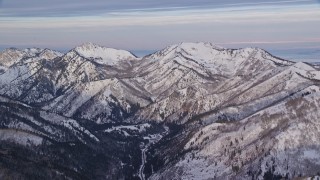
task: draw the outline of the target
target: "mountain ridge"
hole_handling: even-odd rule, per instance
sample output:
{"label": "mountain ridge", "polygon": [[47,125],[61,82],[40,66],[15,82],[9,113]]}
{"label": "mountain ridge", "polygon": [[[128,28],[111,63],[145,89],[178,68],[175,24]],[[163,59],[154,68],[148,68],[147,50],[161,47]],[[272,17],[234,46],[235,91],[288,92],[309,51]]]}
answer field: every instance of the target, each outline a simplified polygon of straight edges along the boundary
{"label": "mountain ridge", "polygon": [[[97,162],[90,162],[99,172],[93,171],[78,158],[76,166],[71,158],[66,158],[68,165],[59,164],[60,179],[80,176],[98,179],[138,179],[142,176],[152,179],[189,179],[193,178],[205,179],[225,177],[243,179],[262,179],[269,175],[293,178],[299,175],[316,176],[319,158],[317,141],[320,115],[317,110],[320,106],[317,100],[320,94],[320,72],[316,66],[302,62],[292,62],[275,57],[266,51],[258,48],[227,49],[208,43],[181,43],[169,46],[150,55],[138,58],[128,51],[116,50],[89,43],[78,46],[63,55],[46,49],[15,50],[0,53],[0,101],[0,109],[6,121],[0,123],[0,129],[4,129],[0,138],[14,153],[16,145],[9,143],[20,142],[19,148],[33,151],[32,159],[49,156],[50,163],[55,163],[51,153],[52,147],[65,151],[70,157],[93,158]],[[73,153],[74,143],[84,154]],[[40,153],[27,147],[29,146],[41,147]],[[283,156],[298,157],[290,160],[290,166]],[[12,128],[19,131],[14,139],[10,138],[13,133]],[[301,141],[304,136],[313,140],[308,143]],[[40,139],[45,135],[48,139],[49,144]],[[118,147],[121,154],[112,153]],[[62,159],[65,153],[59,153],[58,159]],[[102,158],[106,161],[100,161],[92,155]],[[25,129],[31,129],[33,133],[24,132]],[[55,143],[61,135],[61,143]],[[16,159],[8,162],[13,163],[21,160]],[[61,167],[77,170],[67,171]],[[296,136],[291,136],[290,132],[295,132]],[[114,172],[107,176],[104,172]],[[32,143],[28,144],[28,137]]]}
{"label": "mountain ridge", "polygon": [[[72,87],[78,83],[83,82],[87,82],[98,81],[110,78],[116,78],[123,79],[122,82],[126,82],[127,87],[135,91],[133,87],[139,87],[139,91],[149,94],[150,99],[160,98],[159,95],[168,93],[171,91],[169,87],[176,83],[186,87],[191,86],[181,84],[181,80],[184,81],[186,75],[192,79],[199,78],[205,80],[201,83],[209,83],[222,82],[230,78],[240,82],[247,78],[258,75],[270,68],[275,69],[278,65],[280,72],[282,67],[293,65],[294,66],[308,67],[305,63],[296,63],[296,65],[292,62],[275,59],[267,52],[263,50],[255,48],[247,48],[235,50],[230,50],[215,46],[209,43],[181,43],[179,44],[170,46],[155,53],[158,57],[144,56],[141,61],[137,61],[132,70],[125,68],[124,71],[133,81],[127,82],[128,78],[117,77],[119,70],[115,69],[114,74],[107,75],[105,67],[100,67],[100,64],[96,64],[90,58],[80,55],[75,50],[77,47],[62,56],[56,61],[66,63],[65,68],[57,71],[61,75],[56,76],[56,85],[55,89],[68,88]],[[87,47],[93,49],[103,47],[90,43],[86,43],[78,47]],[[174,49],[174,53],[168,57],[167,51],[172,52]],[[154,84],[155,80],[160,85],[160,89]],[[175,79],[169,80],[166,76],[170,75]],[[122,65],[115,64],[109,67],[118,67]],[[309,73],[310,69],[308,70],[309,76],[317,76]],[[165,54],[161,58],[158,54]],[[231,65],[239,60],[238,64]],[[301,72],[306,76],[307,72]],[[197,57],[200,51],[201,56]],[[206,88],[202,91],[207,92]],[[152,78],[152,81],[147,80]],[[158,61],[150,60],[155,59]],[[222,92],[222,89],[218,91]]]}

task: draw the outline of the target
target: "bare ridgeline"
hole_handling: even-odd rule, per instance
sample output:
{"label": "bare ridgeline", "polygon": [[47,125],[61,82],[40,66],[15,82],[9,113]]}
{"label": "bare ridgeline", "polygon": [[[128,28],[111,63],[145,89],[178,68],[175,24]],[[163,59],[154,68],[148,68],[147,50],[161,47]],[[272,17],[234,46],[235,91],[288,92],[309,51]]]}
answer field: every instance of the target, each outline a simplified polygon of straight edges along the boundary
{"label": "bare ridgeline", "polygon": [[138,58],[128,51],[102,47],[91,43],[86,43],[71,50],[65,54],[51,50],[34,48],[22,50],[11,48],[0,53],[0,126],[0,179],[239,179],[290,179],[298,177],[320,177],[320,72],[317,66],[300,62],[296,63],[278,58],[261,49],[256,48],[234,49],[227,49],[207,43],[182,43],[171,46],[142,58]]}

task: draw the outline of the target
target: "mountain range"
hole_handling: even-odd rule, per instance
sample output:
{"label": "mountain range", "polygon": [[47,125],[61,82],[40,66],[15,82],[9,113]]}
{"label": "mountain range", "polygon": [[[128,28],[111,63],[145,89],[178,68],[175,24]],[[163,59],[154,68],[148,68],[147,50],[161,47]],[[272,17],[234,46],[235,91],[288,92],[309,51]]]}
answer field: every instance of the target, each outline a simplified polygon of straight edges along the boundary
{"label": "mountain range", "polygon": [[0,110],[1,114],[0,129],[0,179],[276,179],[311,178],[320,176],[320,92],[320,70],[318,65],[301,62],[294,62],[276,57],[261,48],[226,49],[208,42],[174,44],[147,56],[137,57],[129,51],[103,47],[92,43],[86,43],[76,47],[64,54],[50,49],[30,48],[22,50],[13,48],[6,49],[0,53]]}

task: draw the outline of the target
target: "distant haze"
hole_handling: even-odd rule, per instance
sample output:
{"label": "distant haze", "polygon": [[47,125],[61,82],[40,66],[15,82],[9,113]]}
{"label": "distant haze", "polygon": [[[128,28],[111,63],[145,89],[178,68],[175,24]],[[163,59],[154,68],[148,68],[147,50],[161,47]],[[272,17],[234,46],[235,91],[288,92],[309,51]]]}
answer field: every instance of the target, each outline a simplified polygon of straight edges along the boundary
{"label": "distant haze", "polygon": [[59,50],[67,50],[85,42],[94,42],[101,45],[129,50],[142,55],[163,48],[168,45],[185,41],[192,42],[202,41],[215,43],[221,46],[233,48],[248,47],[260,47],[275,53],[282,51],[291,52],[303,51],[310,56],[301,58],[316,61],[319,54],[311,52],[319,52],[320,48],[320,8],[319,1],[313,0],[282,0],[278,1],[272,0],[244,0],[240,2],[233,0],[200,0],[196,1],[186,0],[164,0],[160,1],[150,0],[141,0],[137,1],[127,0],[98,0],[94,1],[80,0],[53,0],[49,1],[37,0],[22,1],[18,0],[0,0],[0,48],[13,47],[46,47]]}

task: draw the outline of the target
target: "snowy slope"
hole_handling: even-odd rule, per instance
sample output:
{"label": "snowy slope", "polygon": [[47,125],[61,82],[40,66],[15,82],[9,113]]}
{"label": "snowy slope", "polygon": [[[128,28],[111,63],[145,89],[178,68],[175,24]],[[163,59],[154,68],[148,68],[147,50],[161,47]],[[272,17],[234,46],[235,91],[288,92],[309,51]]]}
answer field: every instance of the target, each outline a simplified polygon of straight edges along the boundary
{"label": "snowy slope", "polygon": [[[297,64],[274,57],[265,51],[257,48],[248,48],[235,50],[222,48],[208,43],[182,43],[170,46],[138,61],[130,61],[136,58],[127,51],[107,48],[90,43],[86,43],[75,48],[62,56],[47,49],[30,49],[22,51],[30,55],[38,54],[36,58],[45,60],[39,61],[34,57],[24,58],[21,64],[12,65],[4,74],[0,75],[0,90],[1,94],[29,103],[36,103],[59,114],[63,114],[70,117],[76,115],[80,112],[82,118],[106,121],[117,108],[118,117],[123,120],[127,118],[131,121],[144,121],[145,119],[159,121],[167,120],[185,122],[199,115],[238,104],[251,103],[251,106],[265,107],[306,86],[312,84],[311,79],[318,79],[318,71],[312,67],[303,63]],[[143,109],[133,109],[138,110],[134,118],[130,117],[133,112],[132,107],[138,105]],[[111,60],[101,64],[98,59]],[[115,77],[116,83],[109,84]],[[130,60],[129,64],[121,63]],[[245,111],[245,115],[253,112]],[[284,85],[291,81],[291,85]],[[296,81],[291,78],[301,79]],[[109,89],[114,89],[111,93]]]}
{"label": "snowy slope", "polygon": [[99,123],[107,122],[111,120],[114,121],[118,121],[123,120],[131,114],[135,112],[137,108],[145,106],[150,103],[148,97],[144,94],[135,89],[131,86],[127,84],[124,84],[121,80],[115,79],[108,79],[79,84],[68,90],[62,95],[56,98],[51,102],[43,108],[51,111],[57,113],[62,114],[69,117],[76,116],[87,119],[94,120]]}
{"label": "snowy slope", "polygon": [[127,51],[123,50],[118,50],[116,49],[103,47],[92,43],[85,43],[73,49],[76,51],[82,56],[92,59],[96,62],[100,64],[110,65],[114,65],[118,63],[119,61],[128,60],[136,60],[137,58],[131,53]]}
{"label": "snowy slope", "polygon": [[22,62],[24,62],[23,60],[31,58],[40,59],[45,59],[50,60],[60,56],[62,56],[63,55],[59,52],[47,49],[33,48],[29,48],[22,50],[21,50],[14,48],[8,48],[10,49],[6,49],[2,52],[0,52],[0,63],[2,66],[9,67],[16,63],[17,63],[22,60]]}
{"label": "snowy slope", "polygon": [[[224,114],[241,117],[272,104],[309,85],[320,76],[317,70],[311,66],[304,63],[296,63],[276,58],[265,51],[257,48],[233,49],[225,49],[209,43],[182,43],[170,46],[160,51],[145,57],[139,61],[131,61],[130,65],[117,62],[137,59],[127,51],[102,47],[91,43],[87,43],[75,48],[62,56],[47,49],[28,49],[21,52],[33,57],[23,58],[22,63],[13,65],[0,76],[0,90],[1,94],[29,103],[38,103],[46,109],[71,117],[81,111],[82,118],[99,120],[99,116],[111,117],[112,109],[116,108],[120,109],[119,114],[122,120],[129,117],[123,113],[133,113],[130,107],[137,105],[144,107],[137,112],[134,118],[130,117],[130,121],[142,121],[146,119],[158,121],[164,120],[185,122],[203,114],[207,116],[217,109],[224,109]],[[250,111],[244,105],[260,107]],[[225,109],[233,105],[236,109],[231,110]],[[102,64],[98,59],[107,60]],[[219,118],[222,113],[213,116]],[[115,83],[109,83],[116,79]]]}
{"label": "snowy slope", "polygon": [[[22,50],[8,49],[0,54],[0,95],[4,96],[0,104],[1,112],[10,114],[2,125],[6,130],[0,130],[0,139],[6,142],[15,141],[22,145],[42,146],[48,138],[52,141],[61,142],[77,141],[86,144],[94,143],[96,148],[103,144],[102,154],[118,145],[124,153],[118,156],[127,157],[112,165],[112,170],[125,168],[132,175],[127,177],[151,177],[151,179],[209,179],[215,176],[219,179],[224,177],[244,179],[251,177],[260,179],[271,174],[282,176],[295,177],[302,175],[310,177],[317,175],[319,156],[317,140],[319,135],[318,111],[320,72],[317,67],[303,62],[296,63],[278,58],[259,48],[228,49],[211,44],[201,43],[182,43],[169,46],[153,54],[138,59],[128,51],[112,49],[89,43],[78,46],[64,54],[47,49],[34,48]],[[163,124],[169,124],[171,128],[152,145],[149,137],[160,133]],[[304,137],[311,140],[307,142],[301,141]],[[121,142],[113,142],[113,138],[119,139]],[[135,160],[144,164],[133,164]],[[20,130],[14,136],[14,129]],[[137,152],[130,149],[131,145]]]}
{"label": "snowy slope", "polygon": [[[298,64],[288,61],[276,58],[265,51],[255,48],[250,48],[235,50],[222,49],[207,43],[182,43],[182,44],[170,46],[152,55],[145,57],[139,65],[134,71],[140,72],[136,79],[146,90],[152,94],[153,103],[148,106],[137,113],[137,119],[153,119],[157,121],[167,120],[172,121],[178,121],[182,123],[199,115],[204,114],[207,116],[218,109],[222,109],[227,107],[241,105],[254,102],[251,106],[265,107],[286,97],[304,87],[314,83],[307,80],[305,75],[301,77],[297,74],[311,73],[310,69],[306,68],[307,64],[302,63]],[[244,111],[246,114],[255,112],[254,108],[250,113],[250,108],[246,108],[249,109]],[[315,75],[318,71],[312,71]],[[234,112],[234,114],[239,114],[239,112]]]}
{"label": "snowy slope", "polygon": [[[85,142],[89,140],[96,141],[100,141],[93,134],[83,127],[76,121],[72,119],[63,117],[56,114],[50,113],[44,111],[40,111],[18,102],[1,97],[0,102],[0,110],[3,115],[1,121],[1,129],[3,129],[1,132],[1,139],[9,141],[16,141],[26,146],[29,139],[31,144],[38,145],[42,144],[44,139],[52,141],[62,142],[65,141],[73,141],[78,140],[82,142]],[[12,135],[9,134],[15,134],[15,138],[8,138]],[[20,133],[13,133],[13,131],[17,131]]]}
{"label": "snowy slope", "polygon": [[187,153],[181,157],[177,161],[155,174],[149,179],[162,179],[168,177],[175,179],[209,179],[214,177],[218,179],[224,178],[237,179],[264,179],[270,173],[291,179],[298,176],[315,176],[320,167],[319,161],[320,156],[318,140],[320,137],[320,123],[318,119],[320,115],[317,110],[320,106],[319,101],[319,95],[320,91],[318,86],[310,86],[302,91],[299,95],[293,96],[290,100],[262,110],[236,123],[215,123],[199,128],[189,141],[185,144],[184,149]]}

